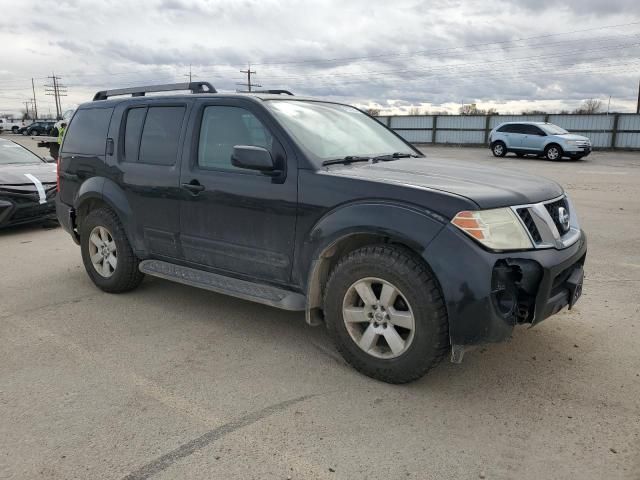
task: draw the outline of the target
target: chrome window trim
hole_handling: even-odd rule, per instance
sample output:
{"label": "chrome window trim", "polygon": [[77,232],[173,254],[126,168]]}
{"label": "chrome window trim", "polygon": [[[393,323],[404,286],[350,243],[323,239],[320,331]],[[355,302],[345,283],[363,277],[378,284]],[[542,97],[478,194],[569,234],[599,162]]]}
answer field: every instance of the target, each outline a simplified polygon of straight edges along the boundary
{"label": "chrome window trim", "polygon": [[[578,241],[581,235],[581,231],[574,205],[566,194],[564,194],[558,197],[538,203],[524,204],[510,207],[527,234],[534,248],[539,249],[546,249],[550,248],[563,249],[572,245]],[[545,205],[565,199],[569,208],[570,224],[569,230],[563,235],[561,235]],[[526,208],[529,212],[537,228],[541,238],[541,242],[536,242],[517,211]]]}

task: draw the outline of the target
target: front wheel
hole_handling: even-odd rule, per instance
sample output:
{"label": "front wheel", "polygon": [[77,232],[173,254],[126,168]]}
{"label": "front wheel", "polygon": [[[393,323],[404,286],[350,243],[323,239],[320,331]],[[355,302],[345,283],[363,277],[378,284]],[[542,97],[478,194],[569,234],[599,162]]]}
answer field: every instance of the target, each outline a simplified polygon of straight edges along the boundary
{"label": "front wheel", "polygon": [[552,161],[560,160],[562,158],[563,152],[560,146],[553,144],[548,146],[547,146],[545,150],[545,158]]}
{"label": "front wheel", "polygon": [[100,208],[90,212],[82,222],[80,229],[80,238],[82,258],[87,273],[96,286],[109,293],[118,293],[128,291],[137,287],[145,276],[138,270],[139,260],[133,252],[120,221],[113,211],[105,208]]}
{"label": "front wheel", "polygon": [[15,134],[17,134],[19,129],[19,127],[15,127],[15,125],[12,129],[12,133]]}
{"label": "front wheel", "polygon": [[492,152],[495,157],[504,157],[507,153],[506,145],[503,142],[499,141],[493,144],[492,148]]}
{"label": "front wheel", "polygon": [[33,130],[35,131],[32,131],[32,135],[37,136],[41,135],[39,134],[41,133],[37,130]]}
{"label": "front wheel", "polygon": [[449,350],[448,323],[444,300],[434,276],[428,267],[407,250],[393,246],[382,245],[361,248],[343,257],[332,271],[325,290],[324,308],[326,325],[339,351],[348,363],[363,374],[388,383],[406,383],[418,379],[439,363]]}

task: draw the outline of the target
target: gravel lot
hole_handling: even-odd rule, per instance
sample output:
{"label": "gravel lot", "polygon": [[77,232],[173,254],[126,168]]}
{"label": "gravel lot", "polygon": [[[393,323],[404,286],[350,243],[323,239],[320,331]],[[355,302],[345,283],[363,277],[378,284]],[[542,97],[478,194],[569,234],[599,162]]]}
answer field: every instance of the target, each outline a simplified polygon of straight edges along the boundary
{"label": "gravel lot", "polygon": [[[640,153],[597,152],[582,161],[554,163],[536,159],[492,158],[488,149],[425,148],[427,155],[462,159],[538,173],[561,182],[573,197],[590,242],[584,295],[572,312],[565,311],[532,329],[518,328],[510,342],[468,352],[461,366],[446,362],[420,381],[406,386],[391,386],[363,377],[342,362],[322,328],[307,327],[301,313],[290,313],[149,277],[136,292],[116,296],[100,292],[91,284],[81,264],[79,249],[64,231],[33,226],[0,231],[0,245],[3,273],[0,279],[0,479],[55,479],[211,479],[215,478],[296,479],[462,479],[639,479],[640,471]],[[20,136],[15,139],[32,147],[32,140]]]}

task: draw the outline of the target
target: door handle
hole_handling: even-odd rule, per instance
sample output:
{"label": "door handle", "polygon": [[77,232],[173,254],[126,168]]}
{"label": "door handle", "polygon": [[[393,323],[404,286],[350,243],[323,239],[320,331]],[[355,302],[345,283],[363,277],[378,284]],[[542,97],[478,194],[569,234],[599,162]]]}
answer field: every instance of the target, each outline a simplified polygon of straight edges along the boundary
{"label": "door handle", "polygon": [[182,183],[182,188],[187,190],[194,194],[194,195],[199,193],[205,190],[205,186],[200,184],[197,180],[192,180],[191,182],[187,183]]}

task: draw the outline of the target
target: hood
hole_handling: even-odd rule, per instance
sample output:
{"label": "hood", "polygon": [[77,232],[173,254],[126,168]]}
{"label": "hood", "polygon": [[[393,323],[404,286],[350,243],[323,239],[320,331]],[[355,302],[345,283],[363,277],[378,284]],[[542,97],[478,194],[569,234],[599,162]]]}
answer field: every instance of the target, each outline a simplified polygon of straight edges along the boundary
{"label": "hood", "polygon": [[0,185],[31,185],[34,183],[25,175],[31,174],[42,183],[56,183],[56,163],[42,163],[24,164],[16,164],[0,165]]}
{"label": "hood", "polygon": [[372,164],[362,163],[355,163],[350,166],[330,167],[328,174],[378,182],[392,183],[412,188],[426,189],[446,192],[468,198],[484,209],[533,203],[555,198],[563,194],[563,189],[554,181],[520,172],[477,165],[467,162],[426,157],[428,158],[410,158]]}
{"label": "hood", "polygon": [[565,140],[580,140],[589,141],[591,140],[587,137],[583,136],[574,134],[565,134],[561,135],[555,135],[555,137]]}

